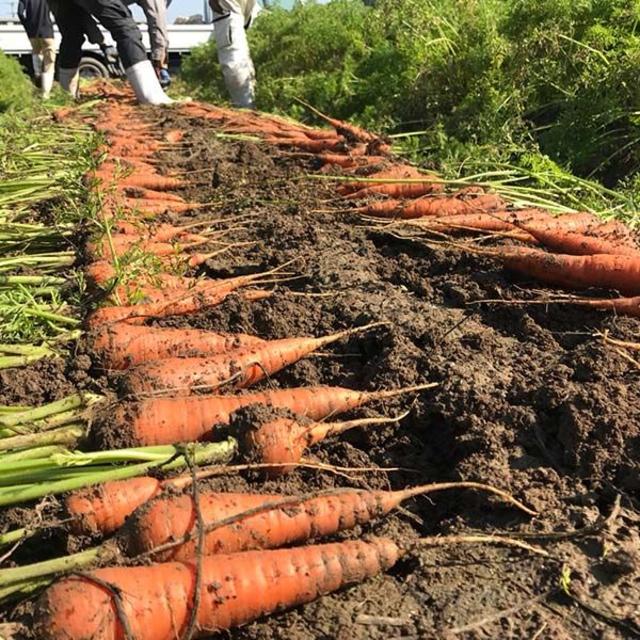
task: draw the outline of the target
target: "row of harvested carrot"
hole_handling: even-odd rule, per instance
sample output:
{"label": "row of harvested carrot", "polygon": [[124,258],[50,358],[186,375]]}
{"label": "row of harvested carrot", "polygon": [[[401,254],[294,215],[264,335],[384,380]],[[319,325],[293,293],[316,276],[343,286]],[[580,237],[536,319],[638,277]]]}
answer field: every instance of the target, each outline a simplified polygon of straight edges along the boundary
{"label": "row of harvested carrot", "polygon": [[349,211],[371,217],[400,220],[409,226],[441,235],[487,233],[536,247],[509,244],[482,250],[475,247],[456,244],[457,248],[498,259],[508,268],[544,283],[573,290],[610,289],[623,297],[606,298],[572,297],[570,303],[593,308],[612,310],[621,314],[640,317],[640,249],[630,229],[618,221],[604,222],[592,213],[582,212],[555,216],[540,208],[518,209],[509,206],[502,198],[479,187],[469,187],[447,194],[444,183],[410,165],[394,161],[389,154],[390,148],[372,133],[312,110],[336,129],[335,135],[323,134],[321,138],[314,130],[298,125],[292,135],[289,123],[276,117],[247,116],[216,107],[200,105],[184,105],[183,112],[213,120],[224,132],[257,134],[267,142],[298,149],[318,159],[325,169],[332,172],[338,167],[343,174],[354,174],[354,181],[342,181],[336,190],[345,201],[365,201]]}
{"label": "row of harvested carrot", "polygon": [[[390,567],[401,553],[391,539],[301,547],[296,549],[253,552],[248,549],[269,549],[331,534],[383,515],[411,496],[452,486],[421,487],[401,492],[340,491],[329,496],[296,497],[209,493],[177,495],[162,489],[184,487],[192,478],[163,481],[147,477],[107,484],[67,496],[66,509],[77,533],[106,535],[120,529],[116,541],[109,541],[100,557],[108,563],[146,553],[162,563],[134,568],[112,567],[61,580],[48,589],[39,600],[37,619],[39,638],[63,639],[132,637],[138,640],[169,640],[192,629],[194,638],[252,620],[262,614],[304,602]],[[99,192],[111,191],[102,215],[112,223],[112,234],[87,247],[94,260],[86,270],[92,284],[108,290],[109,305],[99,309],[88,318],[92,348],[105,368],[123,370],[122,387],[135,398],[122,401],[94,427],[94,439],[107,441],[115,431],[124,446],[188,441],[213,437],[214,426],[232,423],[245,454],[253,461],[267,464],[270,476],[285,473],[301,460],[306,447],[326,437],[354,427],[394,421],[384,418],[331,423],[317,422],[369,402],[429,388],[430,384],[390,391],[366,392],[327,387],[272,390],[241,395],[190,395],[197,390],[212,390],[224,383],[244,388],[323,346],[374,326],[362,327],[323,337],[266,341],[254,336],[145,326],[146,319],[191,313],[215,304],[240,287],[276,278],[279,270],[217,282],[186,278],[161,271],[148,281],[143,272],[132,285],[118,283],[117,263],[136,247],[159,258],[167,256],[194,264],[175,244],[167,254],[159,244],[188,235],[187,227],[139,226],[139,213],[146,217],[159,191],[184,185],[162,180],[147,159],[154,146],[142,144],[147,132],[124,107],[111,104],[103,116],[108,141],[107,160],[96,173]],[[275,413],[263,421],[251,413],[252,405],[270,405]],[[517,501],[488,487],[466,483],[469,488],[490,490],[530,513]],[[139,304],[121,304],[135,292],[143,297]],[[163,199],[164,207],[175,212],[178,200]],[[123,164],[129,169],[124,179],[119,174]],[[135,203],[129,189],[137,188]],[[242,407],[249,413],[242,421]]]}

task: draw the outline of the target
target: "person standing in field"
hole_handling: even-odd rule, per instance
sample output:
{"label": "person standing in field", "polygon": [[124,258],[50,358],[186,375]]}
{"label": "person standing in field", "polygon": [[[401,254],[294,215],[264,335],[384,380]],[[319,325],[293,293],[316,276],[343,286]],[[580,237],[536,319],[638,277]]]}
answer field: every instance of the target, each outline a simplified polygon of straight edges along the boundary
{"label": "person standing in field", "polygon": [[255,90],[255,72],[250,53],[246,32],[253,20],[260,10],[256,0],[209,0],[209,4],[214,14],[213,19],[214,30],[218,59],[221,66],[225,84],[234,106],[244,108],[254,108]]}
{"label": "person standing in field", "polygon": [[144,13],[147,21],[149,37],[151,46],[151,61],[154,68],[159,79],[161,86],[165,87],[169,85],[171,81],[167,68],[168,58],[168,32],[166,14],[167,4],[166,0],[125,0],[127,5],[138,4]]}
{"label": "person standing in field", "polygon": [[59,54],[59,80],[62,88],[76,96],[78,91],[79,77],[78,69],[82,54],[82,48],[84,41],[84,26],[88,17],[92,16],[108,30],[115,42],[128,79],[140,103],[158,105],[168,104],[173,101],[165,94],[143,45],[141,33],[123,0],[47,0],[62,36]]}
{"label": "person standing in field", "polygon": [[32,48],[32,59],[35,82],[40,87],[42,96],[45,100],[49,97],[54,81],[56,52],[54,38],[54,32],[48,6],[45,0],[19,0],[17,9],[18,17],[30,40]]}

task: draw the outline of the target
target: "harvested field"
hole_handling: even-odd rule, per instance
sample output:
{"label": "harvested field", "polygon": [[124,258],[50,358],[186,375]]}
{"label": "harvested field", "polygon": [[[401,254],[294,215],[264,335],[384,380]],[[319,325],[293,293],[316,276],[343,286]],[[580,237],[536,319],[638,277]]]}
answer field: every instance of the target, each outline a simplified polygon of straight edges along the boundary
{"label": "harvested field", "polygon": [[[182,131],[179,143],[165,143],[152,155],[157,173],[180,176],[187,184],[170,192],[202,206],[191,211],[158,213],[154,221],[176,225],[200,223],[192,233],[211,228],[227,232],[194,250],[206,254],[224,250],[183,273],[214,280],[267,272],[261,288],[272,292],[263,299],[248,299],[242,287],[216,305],[177,315],[144,317],[147,326],[249,334],[266,340],[324,335],[371,323],[382,324],[325,347],[275,373],[266,373],[251,392],[325,384],[372,392],[436,382],[435,388],[374,402],[328,420],[408,414],[397,423],[352,430],[311,447],[305,455],[308,466],[268,481],[254,468],[199,481],[199,489],[291,495],[338,488],[395,489],[436,482],[469,481],[490,484],[508,492],[539,513],[533,517],[475,490],[453,490],[412,499],[388,516],[336,534],[334,541],[384,535],[410,549],[393,568],[367,581],[217,636],[237,639],[272,640],[427,638],[628,638],[640,634],[640,549],[637,502],[640,485],[640,353],[606,340],[639,342],[640,319],[555,301],[568,293],[505,269],[494,258],[462,249],[459,237],[417,234],[409,227],[381,224],[350,211],[317,159],[286,148],[225,130],[219,123],[188,107],[165,110],[135,107],[135,121],[154,121],[165,140]],[[126,371],[106,369],[90,340],[83,339],[68,360],[42,360],[24,368],[0,372],[0,404],[39,404],[58,400],[77,390],[108,394],[115,405],[139,400],[122,392]],[[90,543],[60,528],[49,530],[43,539],[33,539],[15,550],[5,562],[23,564],[50,556],[52,549],[80,550]],[[5,510],[6,530],[42,515],[40,508],[27,504]],[[114,423],[114,404],[98,407],[95,424]],[[496,234],[485,236],[480,247],[495,247],[516,242]],[[220,425],[210,438],[234,433],[232,426]],[[490,540],[459,540],[447,536],[491,536]],[[6,607],[7,620],[16,616],[15,603]],[[103,442],[94,425],[88,439]],[[589,291],[592,297],[607,297],[608,291]],[[110,436],[116,445],[124,433],[114,431]]]}

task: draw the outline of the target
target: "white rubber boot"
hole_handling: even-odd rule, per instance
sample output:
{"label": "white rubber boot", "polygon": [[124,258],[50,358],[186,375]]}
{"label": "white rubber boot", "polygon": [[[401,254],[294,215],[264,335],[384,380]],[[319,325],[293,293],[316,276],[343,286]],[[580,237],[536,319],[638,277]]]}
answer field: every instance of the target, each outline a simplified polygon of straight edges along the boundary
{"label": "white rubber boot", "polygon": [[160,105],[165,105],[173,103],[173,100],[166,95],[160,84],[155,71],[150,61],[146,60],[137,63],[126,69],[126,74],[128,79],[134,90],[137,99],[141,104]]}
{"label": "white rubber boot", "polygon": [[43,57],[41,54],[37,54],[33,53],[32,56],[32,64],[33,68],[34,76],[38,77],[41,76],[43,67]]}
{"label": "white rubber boot", "polygon": [[62,89],[70,93],[74,98],[78,98],[79,76],[78,68],[65,69],[61,68],[59,71],[59,81]]}
{"label": "white rubber boot", "polygon": [[55,67],[43,71],[41,78],[41,90],[43,99],[48,99],[50,96],[54,81]]}
{"label": "white rubber boot", "polygon": [[214,22],[214,37],[216,41],[218,58],[221,67],[226,87],[230,95],[232,104],[236,107],[247,108],[254,108],[255,73],[244,26],[244,16],[239,13],[232,12],[224,19]]}

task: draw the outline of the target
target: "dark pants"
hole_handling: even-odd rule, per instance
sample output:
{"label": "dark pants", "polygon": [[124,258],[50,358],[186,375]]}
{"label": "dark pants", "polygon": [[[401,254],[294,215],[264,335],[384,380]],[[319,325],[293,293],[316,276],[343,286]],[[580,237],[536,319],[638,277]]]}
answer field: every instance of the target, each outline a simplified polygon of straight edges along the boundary
{"label": "dark pants", "polygon": [[93,15],[111,34],[117,45],[119,55],[125,68],[129,68],[137,63],[148,59],[142,41],[142,36],[129,10],[121,0],[48,0],[50,7],[62,36],[59,54],[59,68],[70,69],[78,67],[82,54],[82,49],[85,34],[83,30],[84,14]]}

